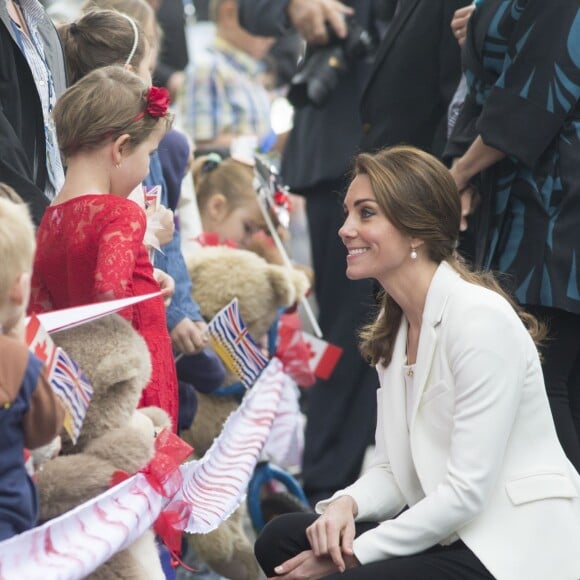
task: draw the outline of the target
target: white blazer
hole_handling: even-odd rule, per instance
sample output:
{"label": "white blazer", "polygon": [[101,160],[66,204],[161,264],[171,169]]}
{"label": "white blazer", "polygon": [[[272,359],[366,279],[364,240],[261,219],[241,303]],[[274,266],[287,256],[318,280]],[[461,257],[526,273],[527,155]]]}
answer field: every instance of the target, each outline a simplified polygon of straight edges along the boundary
{"label": "white blazer", "polygon": [[[580,478],[559,445],[546,394],[539,359],[529,334],[509,304],[495,292],[465,282],[446,261],[439,266],[429,288],[424,311],[414,375],[416,397],[409,426],[407,422],[403,366],[406,362],[407,322],[403,320],[397,336],[391,363],[387,368],[377,365],[380,382],[375,457],[371,466],[356,483],[315,506],[320,514],[336,496],[351,495],[358,505],[357,521],[378,521],[383,523],[354,540],[354,552],[361,564],[416,553],[439,543],[446,544],[460,537],[498,580],[580,580]],[[396,516],[406,504],[410,508]]]}

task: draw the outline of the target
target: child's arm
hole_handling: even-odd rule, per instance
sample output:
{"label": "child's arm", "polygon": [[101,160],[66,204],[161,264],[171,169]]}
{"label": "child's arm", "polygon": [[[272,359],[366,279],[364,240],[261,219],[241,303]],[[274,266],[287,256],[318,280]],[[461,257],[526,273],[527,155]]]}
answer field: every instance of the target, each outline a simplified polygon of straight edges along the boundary
{"label": "child's arm", "polygon": [[50,387],[44,375],[40,361],[30,353],[25,345],[15,339],[0,336],[0,406],[9,408],[19,394],[27,369],[31,365],[35,366],[39,371],[38,383],[33,387],[29,402],[28,410],[22,420],[22,424],[26,447],[30,449],[49,443],[61,430],[64,417],[64,410],[60,402]]}
{"label": "child's arm", "polygon": [[23,417],[23,426],[25,437],[25,446],[29,449],[33,449],[50,443],[60,432],[63,426],[64,414],[64,409],[61,403],[50,386],[43,372],[41,372],[35,389],[31,399],[28,413]]}

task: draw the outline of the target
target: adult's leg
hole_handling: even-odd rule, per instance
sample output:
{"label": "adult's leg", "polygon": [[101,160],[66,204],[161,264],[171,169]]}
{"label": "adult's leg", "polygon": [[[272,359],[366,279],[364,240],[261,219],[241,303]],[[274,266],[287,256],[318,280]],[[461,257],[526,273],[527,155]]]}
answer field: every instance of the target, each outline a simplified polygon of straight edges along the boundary
{"label": "adult's leg", "polygon": [[338,231],[344,220],[341,194],[347,183],[341,180],[324,183],[306,192],[306,206],[311,241],[316,294],[319,310],[319,324],[326,340],[343,348],[343,354],[329,380],[319,380],[308,393],[306,409],[307,420],[302,471],[304,491],[313,503],[350,484],[358,477],[366,448],[373,442],[376,416],[376,390],[378,386],[376,371],[367,364],[358,351],[356,331],[373,316],[372,282],[368,280],[351,281],[346,278],[346,250],[338,235]]}
{"label": "adult's leg", "polygon": [[325,578],[332,580],[395,580],[495,580],[492,575],[475,555],[463,542],[459,541],[449,546],[436,546],[424,552],[414,555],[394,558],[369,564],[340,573],[333,574]]}
{"label": "adult's leg", "polygon": [[579,377],[578,368],[580,364],[580,315],[575,314],[558,309],[538,306],[527,306],[526,309],[548,325],[548,336],[541,348],[542,356],[542,366],[546,388],[557,433],[561,444],[567,456],[579,472],[580,470],[580,443],[578,427],[580,427],[580,408]]}
{"label": "adult's leg", "polygon": [[[450,546],[436,546],[419,554],[386,560],[369,564],[340,573],[329,575],[327,579],[338,580],[412,580],[493,580],[493,577],[474,554],[459,540]],[[310,547],[305,530],[318,516],[314,514],[287,514],[274,519],[265,526],[255,544],[255,554],[260,565],[268,578],[276,576],[274,568],[285,561]],[[357,524],[356,535],[358,536],[377,524]]]}
{"label": "adult's leg", "polygon": [[[254,551],[259,564],[267,577],[275,576],[274,568],[289,559],[303,551],[311,549],[305,532],[306,528],[310,525],[320,516],[313,512],[311,513],[292,513],[281,515],[268,522],[261,532],[254,545]],[[356,536],[376,526],[376,523],[361,523],[356,525]]]}

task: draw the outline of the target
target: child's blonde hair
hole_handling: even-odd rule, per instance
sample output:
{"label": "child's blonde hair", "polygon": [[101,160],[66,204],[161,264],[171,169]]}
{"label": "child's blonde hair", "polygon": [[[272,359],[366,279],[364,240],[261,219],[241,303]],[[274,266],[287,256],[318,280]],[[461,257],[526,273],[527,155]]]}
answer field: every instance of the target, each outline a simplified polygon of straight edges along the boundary
{"label": "child's blonde hair", "polygon": [[125,133],[130,137],[129,145],[132,150],[145,141],[161,123],[166,130],[170,127],[172,115],[168,113],[161,117],[153,116],[147,113],[149,87],[136,75],[120,66],[109,66],[92,71],[68,89],[58,100],[53,113],[59,145],[65,158],[83,150],[97,149],[109,141],[113,141]]}
{"label": "child's blonde hair", "polygon": [[0,189],[4,195],[0,195],[0,262],[1,266],[0,285],[0,305],[4,305],[7,301],[11,287],[21,274],[32,272],[33,261],[35,248],[35,237],[34,226],[27,207],[24,203],[15,202],[10,199],[13,195],[19,198],[13,189],[0,183]]}
{"label": "child's blonde hair", "polygon": [[146,56],[147,42],[141,25],[134,19],[129,16],[114,10],[92,10],[74,22],[61,26],[58,30],[62,43],[66,59],[69,84],[73,84],[93,70],[104,66],[116,64],[122,66],[131,65],[135,70]]}
{"label": "child's blonde hair", "polygon": [[226,198],[230,212],[237,208],[245,205],[250,201],[255,201],[257,196],[253,184],[254,173],[253,168],[232,158],[222,160],[215,153],[195,159],[192,171],[199,210],[203,214],[210,198],[219,192]]}

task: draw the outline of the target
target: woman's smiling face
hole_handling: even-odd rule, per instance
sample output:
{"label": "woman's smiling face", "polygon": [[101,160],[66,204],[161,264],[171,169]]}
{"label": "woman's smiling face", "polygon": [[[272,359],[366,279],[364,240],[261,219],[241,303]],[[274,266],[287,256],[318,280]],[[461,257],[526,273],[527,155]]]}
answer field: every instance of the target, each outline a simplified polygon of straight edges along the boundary
{"label": "woman's smiling face", "polygon": [[410,258],[411,238],[401,233],[388,219],[379,206],[367,175],[359,174],[351,182],[344,201],[345,222],[338,232],[348,251],[346,276],[350,279],[374,278],[382,283],[400,269]]}

